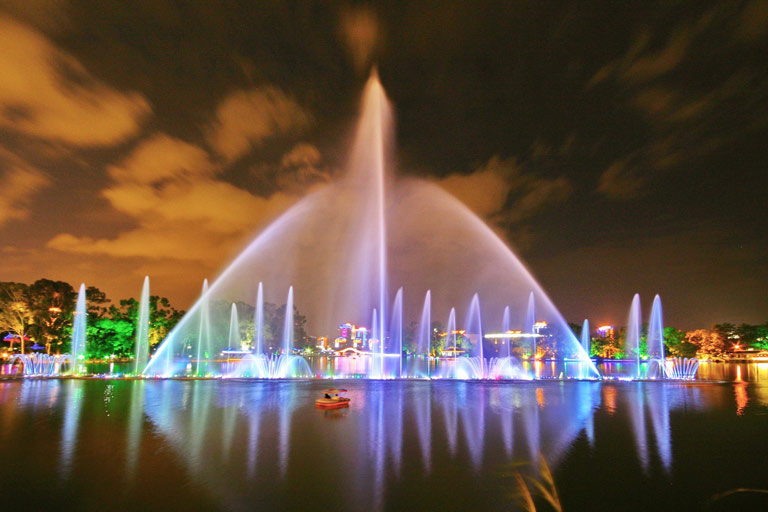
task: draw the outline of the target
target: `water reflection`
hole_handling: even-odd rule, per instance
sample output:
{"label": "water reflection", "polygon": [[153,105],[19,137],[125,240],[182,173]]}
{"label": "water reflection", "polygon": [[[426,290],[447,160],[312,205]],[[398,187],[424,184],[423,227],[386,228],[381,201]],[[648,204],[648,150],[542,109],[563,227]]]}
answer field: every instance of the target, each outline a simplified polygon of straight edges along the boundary
{"label": "water reflection", "polygon": [[349,410],[326,411],[314,409],[313,401],[326,383],[315,381],[126,381],[115,385],[115,397],[105,420],[102,408],[87,408],[91,398],[102,396],[109,381],[43,380],[0,384],[1,440],[8,443],[5,433],[20,428],[15,416],[21,411],[61,410],[59,471],[63,479],[77,478],[84,437],[98,409],[103,423],[123,436],[117,449],[124,449],[125,473],[131,483],[141,478],[142,461],[151,461],[158,449],[144,445],[150,441],[169,448],[191,477],[227,509],[248,509],[257,500],[285,500],[294,483],[329,478],[320,485],[299,487],[318,501],[318,508],[388,509],[387,489],[406,478],[445,479],[449,467],[483,476],[511,462],[526,462],[535,469],[540,453],[554,470],[579,442],[588,447],[600,442],[600,422],[617,415],[626,426],[626,450],[635,453],[638,464],[647,474],[657,466],[669,474],[674,463],[670,416],[676,410],[705,410],[713,405],[723,407],[718,393],[706,392],[707,386],[654,382],[546,382],[352,381],[345,383],[352,401]]}
{"label": "water reflection", "polygon": [[[83,403],[83,381],[77,380],[69,380],[63,384],[67,389],[64,397],[65,407],[64,418],[62,430],[60,469],[60,473],[63,479],[67,479],[72,469],[73,459],[76,453],[78,432],[80,424],[80,415]],[[34,387],[38,391],[45,386],[42,382],[36,382]]]}

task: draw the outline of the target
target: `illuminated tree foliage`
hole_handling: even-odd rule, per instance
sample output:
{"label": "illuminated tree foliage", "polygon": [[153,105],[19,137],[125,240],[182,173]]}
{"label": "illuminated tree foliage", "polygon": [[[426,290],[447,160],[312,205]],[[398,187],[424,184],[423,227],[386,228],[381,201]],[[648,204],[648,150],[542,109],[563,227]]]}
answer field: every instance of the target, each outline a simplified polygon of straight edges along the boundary
{"label": "illuminated tree foliage", "polygon": [[24,353],[26,348],[25,339],[34,320],[29,302],[29,291],[27,285],[19,283],[11,283],[0,283],[0,333],[9,333],[16,336],[11,338],[10,343],[11,352],[16,339],[20,342],[21,348],[21,352]]}
{"label": "illuminated tree foliage", "polygon": [[685,341],[697,347],[697,352],[702,354],[715,355],[722,355],[725,350],[725,343],[722,337],[718,332],[705,329],[698,329],[687,333],[686,334]]}

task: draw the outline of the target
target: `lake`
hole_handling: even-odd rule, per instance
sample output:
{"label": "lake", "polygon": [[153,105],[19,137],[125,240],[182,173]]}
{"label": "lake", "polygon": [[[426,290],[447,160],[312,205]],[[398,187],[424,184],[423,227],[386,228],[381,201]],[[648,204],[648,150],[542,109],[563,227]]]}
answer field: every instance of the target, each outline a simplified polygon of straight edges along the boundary
{"label": "lake", "polygon": [[[549,380],[522,382],[326,380],[297,381],[49,379],[0,380],[0,493],[6,510],[334,510],[523,510],[528,488],[539,510],[553,510],[534,490],[538,484],[556,493],[564,510],[730,510],[750,507],[768,509],[768,494],[741,493],[714,499],[716,494],[739,488],[768,489],[768,364],[701,364],[698,377],[712,382],[585,382]],[[318,410],[312,401],[328,386],[345,387],[352,401],[349,409]]]}

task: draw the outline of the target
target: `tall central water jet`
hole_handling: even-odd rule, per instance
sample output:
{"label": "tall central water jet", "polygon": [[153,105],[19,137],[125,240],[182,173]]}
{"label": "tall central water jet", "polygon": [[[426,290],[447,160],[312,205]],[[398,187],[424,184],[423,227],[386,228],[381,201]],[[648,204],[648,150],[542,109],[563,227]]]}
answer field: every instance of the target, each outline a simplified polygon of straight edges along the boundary
{"label": "tall central water jet", "polygon": [[[361,294],[353,297],[341,296],[340,310],[361,318],[362,313],[376,307],[378,315],[379,336],[382,343],[379,348],[380,356],[384,356],[385,327],[389,326],[386,307],[388,301],[387,286],[387,232],[386,213],[387,165],[386,156],[391,134],[391,109],[377,73],[374,69],[364,88],[361,114],[348,166],[348,173],[342,185],[353,192],[352,197],[368,197],[372,199],[371,204],[355,214],[357,219],[351,233],[358,237],[356,255],[348,268],[339,270],[350,275],[351,279],[358,280],[355,285]],[[377,297],[360,311],[359,304],[366,296],[370,301],[372,292]]]}

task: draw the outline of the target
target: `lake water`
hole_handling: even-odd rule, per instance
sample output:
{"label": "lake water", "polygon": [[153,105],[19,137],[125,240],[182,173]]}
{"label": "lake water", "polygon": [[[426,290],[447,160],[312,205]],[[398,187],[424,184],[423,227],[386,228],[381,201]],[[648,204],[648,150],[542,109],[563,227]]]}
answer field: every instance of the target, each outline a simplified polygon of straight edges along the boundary
{"label": "lake water", "polygon": [[[0,380],[0,499],[6,510],[522,510],[521,478],[529,489],[545,484],[549,468],[563,510],[705,510],[768,509],[768,494],[742,493],[713,500],[713,495],[737,488],[768,489],[768,365],[702,364],[698,376],[717,383],[610,382],[328,381],[248,381]],[[346,387],[352,400],[350,408],[325,412],[314,407],[313,400],[329,385]],[[537,510],[552,509],[534,493]]]}

